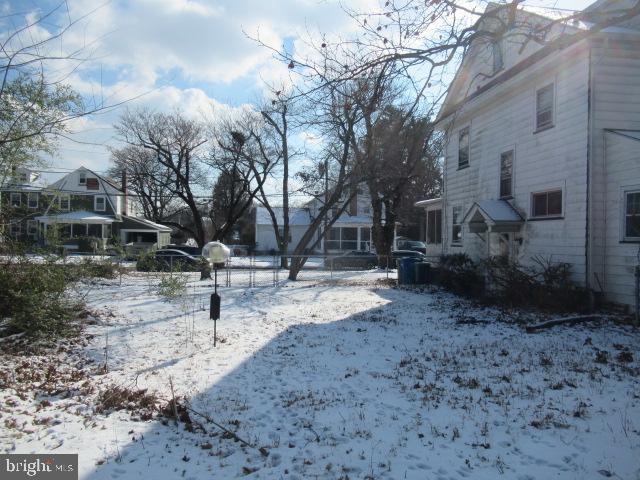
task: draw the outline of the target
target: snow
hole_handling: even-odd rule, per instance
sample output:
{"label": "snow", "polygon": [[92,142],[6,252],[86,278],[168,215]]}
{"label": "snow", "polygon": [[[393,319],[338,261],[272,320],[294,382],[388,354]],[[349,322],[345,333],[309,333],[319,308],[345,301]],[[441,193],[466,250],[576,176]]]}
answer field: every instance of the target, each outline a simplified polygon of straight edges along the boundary
{"label": "snow", "polygon": [[[541,320],[527,313],[510,314],[474,305],[443,292],[390,289],[383,272],[342,272],[338,283],[307,273],[306,280],[250,289],[240,285],[220,289],[223,309],[217,327],[220,342],[213,348],[213,325],[206,310],[213,284],[190,274],[187,295],[173,302],[158,297],[155,287],[161,274],[135,274],[91,285],[90,306],[102,319],[87,330],[92,339],[82,351],[98,364],[107,363],[109,373],[93,376],[98,389],[110,384],[151,389],[167,400],[171,398],[170,381],[177,396],[188,396],[192,409],[209,416],[257,448],[244,446],[199,417],[207,432],[187,432],[181,424],[131,420],[129,413],[89,414],[90,407],[64,398],[35,412],[35,400],[21,400],[11,391],[0,392],[0,406],[10,397],[18,404],[11,412],[20,420],[46,416],[57,419],[29,425],[28,433],[3,427],[0,444],[8,452],[80,453],[80,479],[177,478],[312,478],[465,479],[599,478],[608,474],[631,479],[640,476],[640,333],[628,326],[611,324],[559,327],[527,336],[518,319]],[[607,364],[595,362],[598,349],[609,352]],[[621,350],[634,356],[629,364],[615,359]]]}

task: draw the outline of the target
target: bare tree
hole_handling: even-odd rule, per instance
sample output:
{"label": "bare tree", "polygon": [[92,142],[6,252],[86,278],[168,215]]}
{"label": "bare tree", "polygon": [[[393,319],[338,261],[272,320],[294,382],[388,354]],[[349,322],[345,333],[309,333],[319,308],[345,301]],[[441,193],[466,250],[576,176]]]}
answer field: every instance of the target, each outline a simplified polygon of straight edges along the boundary
{"label": "bare tree", "polygon": [[128,110],[123,114],[115,128],[123,142],[131,147],[146,150],[162,169],[166,171],[168,192],[182,202],[183,206],[189,213],[189,222],[180,221],[179,216],[171,220],[163,219],[162,223],[176,228],[189,235],[202,247],[206,242],[207,238],[203,214],[202,193],[205,189],[207,178],[202,160],[203,146],[207,141],[205,129],[201,122],[187,118],[179,112],[168,114],[153,112],[146,109],[139,109],[134,111]]}
{"label": "bare tree", "polygon": [[111,154],[112,166],[108,173],[115,178],[126,177],[128,191],[142,210],[143,216],[148,219],[158,223],[163,223],[171,220],[179,208],[173,188],[173,171],[157,161],[157,156],[153,151],[137,146],[129,145],[120,149],[112,149]]}

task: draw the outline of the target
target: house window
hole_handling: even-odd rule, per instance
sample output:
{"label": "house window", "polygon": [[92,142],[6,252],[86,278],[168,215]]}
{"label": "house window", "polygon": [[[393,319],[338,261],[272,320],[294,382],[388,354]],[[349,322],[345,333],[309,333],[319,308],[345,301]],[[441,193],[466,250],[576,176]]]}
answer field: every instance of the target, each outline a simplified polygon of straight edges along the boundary
{"label": "house window", "polygon": [[86,179],[86,186],[87,190],[99,190],[99,183],[97,178],[92,177]]}
{"label": "house window", "polygon": [[513,168],[514,150],[501,153],[500,162],[500,198],[509,198],[512,196]]}
{"label": "house window", "polygon": [[431,210],[427,212],[427,244],[442,244],[442,232],[441,228],[442,222],[442,210],[438,209],[439,210]]}
{"label": "house window", "polygon": [[38,193],[33,192],[28,194],[28,207],[31,209],[37,209],[38,207],[38,203],[39,199],[38,197]]}
{"label": "house window", "polygon": [[554,84],[550,84],[536,91],[536,130],[548,128],[553,126],[554,96]]}
{"label": "house window", "polygon": [[554,190],[550,191],[537,193],[532,194],[532,217],[558,217],[562,215],[562,190]]}
{"label": "house window", "polygon": [[68,194],[63,194],[58,197],[59,203],[59,209],[63,211],[69,211],[70,209],[70,195]]}
{"label": "house window", "polygon": [[17,207],[21,206],[21,194],[17,192],[12,192],[10,195],[10,203],[12,207]]}
{"label": "house window", "polygon": [[14,222],[10,224],[10,233],[11,237],[16,238],[20,236],[21,232],[21,224],[18,222]]}
{"label": "house window", "polygon": [[640,190],[635,190],[637,191],[625,192],[625,205],[624,228],[624,240],[631,241],[640,241]]}
{"label": "house window", "polygon": [[97,211],[104,212],[106,209],[106,198],[103,196],[96,196],[94,199],[94,210]]}
{"label": "house window", "polygon": [[452,230],[451,243],[455,245],[462,245],[462,207],[458,206],[453,208],[452,213]]}
{"label": "house window", "polygon": [[38,224],[37,220],[28,220],[27,223],[27,233],[29,237],[36,238],[38,233]]}
{"label": "house window", "polygon": [[86,185],[87,181],[86,172],[80,172],[79,175],[79,185],[84,186],[82,185]]}
{"label": "house window", "polygon": [[466,168],[469,164],[469,127],[466,127],[459,131],[458,154],[458,168]]}
{"label": "house window", "polygon": [[493,68],[493,72],[495,73],[499,71],[503,68],[503,54],[501,41],[497,40],[492,43]]}

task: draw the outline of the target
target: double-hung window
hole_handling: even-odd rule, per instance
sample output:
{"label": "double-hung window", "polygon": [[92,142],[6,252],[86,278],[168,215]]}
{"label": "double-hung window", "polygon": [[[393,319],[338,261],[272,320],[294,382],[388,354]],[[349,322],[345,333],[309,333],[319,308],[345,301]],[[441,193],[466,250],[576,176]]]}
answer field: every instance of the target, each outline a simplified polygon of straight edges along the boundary
{"label": "double-hung window", "polygon": [[10,205],[13,207],[20,207],[21,205],[21,193],[17,192],[12,192],[10,195]]}
{"label": "double-hung window", "polygon": [[62,194],[58,197],[59,205],[59,209],[62,211],[69,211],[70,209],[70,195],[68,194]]}
{"label": "double-hung window", "polygon": [[513,194],[513,171],[514,151],[510,149],[509,151],[503,152],[500,157],[500,198],[510,198]]}
{"label": "double-hung window", "polygon": [[544,87],[543,87],[536,91],[536,130],[542,130],[553,126],[554,118],[554,84],[550,84]]}
{"label": "double-hung window", "polygon": [[36,238],[38,233],[38,221],[36,220],[28,220],[27,223],[27,234],[29,237]]}
{"label": "double-hung window", "polygon": [[470,131],[469,127],[465,127],[458,132],[458,168],[460,169],[469,166],[470,140]]}
{"label": "double-hung window", "polygon": [[94,199],[94,209],[95,211],[104,212],[106,209],[106,197],[102,196],[95,196]]}
{"label": "double-hung window", "polygon": [[624,237],[624,241],[640,241],[640,190],[635,190],[633,191],[628,191],[624,192],[624,215],[623,219]]}
{"label": "double-hung window", "polygon": [[28,192],[28,208],[32,209],[36,209],[38,208],[39,198],[38,193],[34,192],[30,192],[29,194]]}

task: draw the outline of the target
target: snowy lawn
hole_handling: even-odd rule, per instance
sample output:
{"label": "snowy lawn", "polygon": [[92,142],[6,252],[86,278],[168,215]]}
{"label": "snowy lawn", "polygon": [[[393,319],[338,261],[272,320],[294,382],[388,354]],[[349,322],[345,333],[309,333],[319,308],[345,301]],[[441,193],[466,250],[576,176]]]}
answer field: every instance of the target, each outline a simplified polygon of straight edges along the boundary
{"label": "snowy lawn", "polygon": [[[157,275],[136,274],[94,285],[87,298],[99,321],[86,330],[92,336],[88,345],[62,349],[56,355],[67,370],[78,369],[78,391],[68,396],[37,397],[7,387],[0,394],[1,445],[6,452],[79,453],[81,479],[145,478],[251,478],[406,479],[529,479],[640,478],[640,333],[627,326],[594,324],[556,328],[528,335],[515,319],[540,320],[524,314],[512,315],[476,306],[441,292],[418,292],[388,288],[383,273],[351,273],[336,285],[324,281],[284,282],[279,287],[223,288],[218,347],[213,348],[213,325],[206,310],[212,285],[191,275],[187,296],[168,302],[156,294]],[[189,399],[191,426],[169,420],[149,419],[135,412],[94,413],[96,394],[112,385],[149,389],[166,402],[174,396]],[[214,420],[251,445],[244,445],[205,419]],[[91,367],[82,367],[82,355],[92,358]]]}

